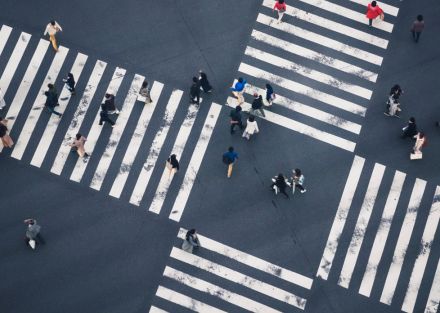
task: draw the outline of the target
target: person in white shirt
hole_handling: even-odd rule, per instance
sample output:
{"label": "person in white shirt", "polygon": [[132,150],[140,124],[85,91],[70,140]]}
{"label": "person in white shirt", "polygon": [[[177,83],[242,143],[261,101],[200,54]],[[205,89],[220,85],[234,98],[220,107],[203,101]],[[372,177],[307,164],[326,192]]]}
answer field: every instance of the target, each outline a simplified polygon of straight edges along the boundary
{"label": "person in white shirt", "polygon": [[2,110],[6,105],[6,103],[3,96],[3,93],[0,87],[0,110]]}
{"label": "person in white shirt", "polygon": [[252,115],[250,115],[247,121],[247,125],[243,133],[242,137],[246,138],[248,141],[250,138],[250,136],[254,134],[259,132],[259,130],[256,120],[255,122],[255,117]]}
{"label": "person in white shirt", "polygon": [[44,35],[49,34],[50,40],[55,51],[58,52],[58,48],[57,43],[55,36],[57,32],[62,31],[62,29],[60,25],[54,20],[52,20],[46,27],[44,34]]}

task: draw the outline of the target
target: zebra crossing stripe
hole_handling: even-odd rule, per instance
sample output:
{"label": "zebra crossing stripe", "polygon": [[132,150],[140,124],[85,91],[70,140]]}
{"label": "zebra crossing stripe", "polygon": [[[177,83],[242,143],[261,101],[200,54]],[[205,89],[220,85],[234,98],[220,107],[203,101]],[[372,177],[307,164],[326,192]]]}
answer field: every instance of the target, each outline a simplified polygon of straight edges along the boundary
{"label": "zebra crossing stripe", "polygon": [[115,125],[113,129],[107,145],[104,152],[101,157],[89,187],[99,191],[107,173],[109,167],[117,148],[135,103],[140,89],[145,77],[136,74],[132,82],[129,90]]}
{"label": "zebra crossing stripe", "polygon": [[[198,106],[195,104],[191,104],[188,109],[187,114],[180,128],[173,147],[171,154],[175,154],[179,158],[182,156],[185,146],[190,134],[196,118],[198,111]],[[165,168],[162,175],[154,196],[149,208],[149,211],[159,214],[161,210],[167,194],[170,185],[174,175],[169,176],[169,171]]]}
{"label": "zebra crossing stripe", "polygon": [[199,169],[210,140],[213,131],[222,107],[216,103],[212,103],[199,138],[190,160],[181,186],[171,211],[169,218],[177,222],[179,222],[193,186]]}
{"label": "zebra crossing stripe", "polygon": [[329,273],[331,269],[333,260],[335,256],[339,242],[340,237],[344,228],[354,195],[358,184],[365,161],[365,159],[355,155],[349,175],[347,179],[341,199],[335,216],[325,248],[316,276],[321,278],[327,280]]}
{"label": "zebra crossing stripe", "polygon": [[30,40],[31,36],[29,33],[22,32],[15,46],[11,56],[8,61],[8,62],[0,79],[0,88],[5,95],[15,72],[27,46]]}
{"label": "zebra crossing stripe", "polygon": [[184,307],[197,312],[204,312],[223,313],[227,313],[227,312],[216,308],[199,301],[177,292],[159,285],[157,290],[156,295],[157,296],[168,301]]}
{"label": "zebra crossing stripe", "polygon": [[[10,132],[21,109],[27,95],[37,72],[41,64],[47,49],[49,45],[48,41],[41,39],[36,49],[28,66],[21,82],[18,88],[14,98],[7,112],[6,117],[8,120],[8,127]],[[2,150],[4,145],[0,145],[0,153]]]}
{"label": "zebra crossing stripe", "polygon": [[6,25],[2,25],[2,27],[0,31],[0,55],[1,55],[3,51],[9,37],[12,31],[12,28]]}
{"label": "zebra crossing stripe", "polygon": [[410,313],[413,312],[419,290],[428,260],[440,217],[440,187],[437,186],[434,196],[431,208],[430,210],[422,237],[420,247],[420,251],[415,262],[411,275],[411,276],[402,307],[402,311]]}
{"label": "zebra crossing stripe", "polygon": [[15,145],[11,155],[13,157],[16,159],[21,160],[28,143],[33,131],[44,108],[45,98],[44,91],[47,90],[47,85],[50,83],[55,83],[57,77],[67,55],[69,49],[61,46],[55,56],[50,67],[32,107]]}
{"label": "zebra crossing stripe", "polygon": [[325,55],[315,51],[278,38],[257,30],[253,30],[251,35],[254,39],[259,41],[284,50],[290,53],[295,54],[300,56],[320,63],[346,73],[354,75],[372,82],[376,82],[378,74],[335,58]]}
{"label": "zebra crossing stripe", "polygon": [[[366,17],[365,13],[360,13],[340,5],[335,4],[324,0],[299,0],[310,5],[316,6],[320,9],[325,10],[334,14],[336,14],[355,21],[368,25],[368,20]],[[393,24],[378,19],[374,21],[372,26],[378,29],[391,33],[393,29]]]}
{"label": "zebra crossing stripe", "polygon": [[[288,5],[285,14],[290,15],[298,19],[305,21],[341,34],[367,43],[381,48],[386,49],[388,45],[388,40],[367,33],[359,30],[358,29],[341,24],[302,10],[290,5]],[[271,8],[273,7],[273,1],[269,0],[264,0],[263,3],[264,6]]]}
{"label": "zebra crossing stripe", "polygon": [[[382,2],[380,2],[380,7],[384,10],[386,15],[388,15],[397,16],[398,14],[399,8],[392,6]],[[364,10],[371,1],[369,0],[349,0],[351,1],[359,4],[363,6],[364,8]]]}
{"label": "zebra crossing stripe", "polygon": [[[31,161],[31,165],[38,167],[41,167],[43,161],[46,155],[50,145],[52,141],[60,121],[59,117],[53,114],[51,114],[47,125],[43,134],[40,139],[39,143]],[[86,62],[88,57],[84,54],[78,53],[70,72],[71,72],[77,81],[78,81]],[[67,88],[63,88],[63,89],[59,97],[59,106],[57,110],[59,113],[63,114],[69,101],[71,97],[71,93]]]}
{"label": "zebra crossing stripe", "polygon": [[[274,103],[288,109],[323,122],[345,130],[358,135],[361,129],[361,125],[344,119],[340,117],[325,112],[293,100],[284,97],[277,94],[275,100],[273,100],[273,104]],[[260,95],[265,95],[265,90],[254,86],[247,83],[245,89],[245,93],[252,95],[256,93]],[[234,83],[238,80],[234,80]]]}
{"label": "zebra crossing stripe", "polygon": [[380,300],[380,302],[390,305],[391,304],[400,274],[405,256],[415,223],[419,206],[426,186],[426,181],[417,178],[410,198],[408,208],[403,222],[395,249],[391,264],[389,269]]}
{"label": "zebra crossing stripe", "polygon": [[364,116],[366,112],[366,108],[359,105],[343,99],[317,90],[296,82],[271,73],[245,63],[241,63],[238,70],[242,73],[264,80],[271,82],[279,86],[284,88],[307,96],[311,98],[315,99],[332,106],[352,113],[357,115]]}
{"label": "zebra crossing stripe", "polygon": [[64,166],[71,149],[70,145],[78,132],[81,126],[87,111],[91,103],[99,83],[107,65],[104,61],[97,60],[90,76],[82,97],[79,103],[60,147],[51,168],[51,172],[57,175],[60,175]]}
{"label": "zebra crossing stripe", "polygon": [[[222,255],[250,267],[254,268],[281,279],[309,290],[311,289],[313,281],[312,279],[264,260],[231,247],[216,241],[200,234],[196,234],[202,243],[203,248]],[[177,237],[184,240],[187,230],[183,228],[180,228]]]}
{"label": "zebra crossing stripe", "polygon": [[[92,155],[97,142],[102,131],[103,127],[99,125],[100,115],[100,109],[98,109],[94,120],[87,136],[87,140],[85,143],[85,151],[90,155]],[[108,87],[106,93],[112,94],[116,96],[120,86],[125,76],[126,70],[122,68],[117,67],[114,72],[112,78]],[[85,158],[78,158],[74,168],[71,174],[70,179],[76,182],[80,182],[82,178],[87,167],[88,163],[90,159],[87,157]],[[103,98],[101,102],[105,102],[105,94]]]}
{"label": "zebra crossing stripe", "polygon": [[166,311],[155,306],[151,306],[149,312],[150,313],[168,313],[168,311]]}
{"label": "zebra crossing stripe", "polygon": [[383,58],[380,56],[346,44],[332,39],[293,25],[286,23],[277,23],[276,19],[260,13],[257,18],[257,22],[285,32],[303,39],[328,48],[332,49],[336,51],[379,66],[382,64]]}
{"label": "zebra crossing stripe", "polygon": [[306,303],[306,299],[297,296],[284,290],[271,285],[221,265],[184,251],[173,246],[170,256],[175,259],[211,273],[223,278],[244,286],[267,296],[304,310]]}
{"label": "zebra crossing stripe", "polygon": [[[356,146],[356,143],[348,140],[312,127],[302,123],[294,120],[272,112],[265,110],[265,117],[260,116],[260,118],[292,130],[315,139],[332,145],[347,151],[353,152]],[[230,96],[226,105],[232,108],[235,108],[236,99]],[[251,108],[251,104],[246,102],[240,105],[244,112],[248,112]]]}
{"label": "zebra crossing stripe", "polygon": [[362,281],[360,286],[359,293],[369,298],[374,282],[377,271],[385,246],[391,226],[395,211],[399,200],[406,174],[396,170],[393,180],[386,202],[379,226],[374,241]]}
{"label": "zebra crossing stripe", "polygon": [[385,166],[378,163],[376,163],[374,167],[360,211],[349,247],[348,246],[347,252],[339,278],[338,284],[343,287],[348,288],[350,283],[351,279],[359,254],[372,212],[374,205],[385,170]]}
{"label": "zebra crossing stripe", "polygon": [[440,302],[440,261],[439,259],[437,266],[436,272],[435,273],[433,282],[428,298],[427,304],[425,308],[424,313],[436,313],[438,309]]}
{"label": "zebra crossing stripe", "polygon": [[180,283],[192,288],[211,295],[251,312],[280,313],[281,312],[258,302],[245,297],[198,278],[180,271],[166,265],[163,275],[170,278],[175,280]]}

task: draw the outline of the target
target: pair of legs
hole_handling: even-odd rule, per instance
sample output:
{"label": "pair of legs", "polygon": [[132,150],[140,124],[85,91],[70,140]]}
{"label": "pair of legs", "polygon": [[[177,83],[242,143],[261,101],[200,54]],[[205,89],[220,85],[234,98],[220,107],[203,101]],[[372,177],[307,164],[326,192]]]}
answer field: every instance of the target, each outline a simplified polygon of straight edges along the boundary
{"label": "pair of legs", "polygon": [[60,118],[62,115],[62,114],[56,111],[55,112],[55,108],[50,106],[46,106],[46,107],[51,114],[55,114],[59,116]]}
{"label": "pair of legs", "polygon": [[415,42],[417,43],[420,37],[421,33],[421,32],[412,31],[412,35]]}
{"label": "pair of legs", "polygon": [[242,105],[240,104],[244,103],[243,91],[237,92],[239,91],[234,91],[232,92],[235,97],[237,98],[238,104],[238,105]]}
{"label": "pair of legs", "polygon": [[100,118],[99,125],[103,125],[103,122],[107,122],[111,124],[113,126],[115,125],[115,121],[114,123],[109,117],[103,116],[105,117],[101,116]]}
{"label": "pair of legs", "polygon": [[230,130],[230,131],[232,135],[235,131],[235,127],[237,124],[240,128],[241,129],[245,128],[243,126],[243,124],[241,120],[240,120],[236,122],[239,122],[237,123],[231,123]]}
{"label": "pair of legs", "polygon": [[194,95],[190,94],[190,102],[191,104],[195,104],[199,105],[200,103],[200,95],[198,94]]}
{"label": "pair of legs", "polygon": [[232,172],[234,163],[235,162],[231,163],[228,165],[227,176],[229,179],[232,175]]}
{"label": "pair of legs", "polygon": [[289,198],[289,196],[286,192],[285,188],[281,188],[278,186],[276,186],[276,183],[272,183],[271,186],[271,188],[273,191],[275,186],[279,192],[283,194],[283,196],[284,194],[286,198]]}
{"label": "pair of legs", "polygon": [[56,39],[55,35],[50,35],[50,41],[52,45],[54,50],[57,52],[58,52],[58,48]]}
{"label": "pair of legs", "polygon": [[249,114],[253,115],[257,115],[254,113],[257,111],[259,111],[262,116],[265,117],[265,114],[263,108],[255,109],[251,108],[249,112]]}
{"label": "pair of legs", "polygon": [[277,23],[278,23],[282,22],[282,18],[284,14],[284,12],[282,12],[278,11],[278,18]]}

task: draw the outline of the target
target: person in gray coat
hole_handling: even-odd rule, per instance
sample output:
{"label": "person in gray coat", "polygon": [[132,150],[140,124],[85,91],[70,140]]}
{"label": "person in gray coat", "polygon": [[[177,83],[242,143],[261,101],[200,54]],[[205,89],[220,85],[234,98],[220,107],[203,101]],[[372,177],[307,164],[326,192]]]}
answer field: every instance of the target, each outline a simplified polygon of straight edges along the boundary
{"label": "person in gray coat", "polygon": [[198,238],[195,229],[190,229],[186,234],[185,239],[182,245],[182,249],[187,252],[190,253],[192,253],[194,248],[197,248],[201,246]]}
{"label": "person in gray coat", "polygon": [[[40,236],[41,226],[37,224],[37,220],[33,219],[27,219],[23,222],[28,226],[26,232],[26,236],[25,240],[27,244],[31,246],[34,250],[35,248],[35,244],[44,244],[45,242],[41,235]],[[33,244],[31,244],[31,241],[33,241]]]}

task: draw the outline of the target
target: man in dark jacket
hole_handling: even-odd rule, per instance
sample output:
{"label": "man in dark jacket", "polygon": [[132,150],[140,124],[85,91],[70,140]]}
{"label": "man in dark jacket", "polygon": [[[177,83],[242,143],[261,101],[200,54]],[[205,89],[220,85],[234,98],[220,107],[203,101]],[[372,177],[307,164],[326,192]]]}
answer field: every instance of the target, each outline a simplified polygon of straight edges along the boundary
{"label": "man in dark jacket", "polygon": [[44,93],[46,97],[45,107],[47,108],[49,112],[57,115],[60,117],[63,115],[55,110],[55,107],[59,105],[58,102],[58,95],[54,85],[49,83],[48,85],[47,85],[49,89]]}
{"label": "man in dark jacket", "polygon": [[190,103],[199,105],[200,103],[200,85],[199,81],[197,77],[193,77],[192,80],[193,81],[192,85],[190,89]]}
{"label": "man in dark jacket", "polygon": [[110,119],[108,113],[106,105],[103,103],[101,106],[100,118],[99,125],[103,125],[103,122],[107,122],[110,123],[114,128],[115,122]]}
{"label": "man in dark jacket", "polygon": [[402,137],[402,138],[406,138],[408,137],[412,138],[418,133],[415,118],[411,116],[408,122],[408,125],[401,130],[403,130]]}
{"label": "man in dark jacket", "polygon": [[262,96],[257,94],[258,93],[254,93],[254,99],[252,103],[252,107],[250,111],[250,114],[255,115],[255,111],[259,111],[264,118],[265,116],[265,114],[263,108],[263,100]]}
{"label": "man in dark jacket", "polygon": [[230,121],[231,126],[230,127],[230,131],[232,135],[234,132],[235,126],[237,125],[241,128],[239,129],[243,129],[242,117],[241,113],[242,109],[241,106],[237,105],[235,109],[231,110],[230,115],[231,120]]}

